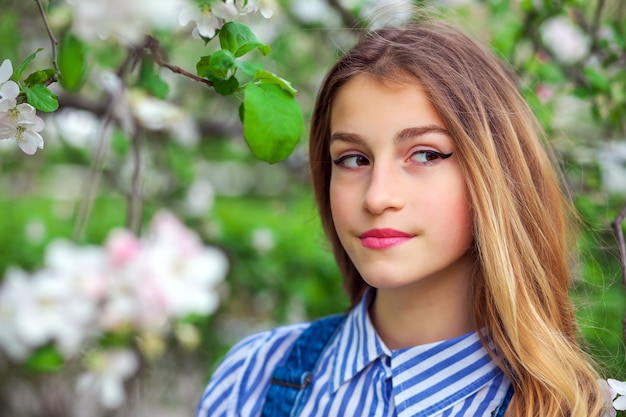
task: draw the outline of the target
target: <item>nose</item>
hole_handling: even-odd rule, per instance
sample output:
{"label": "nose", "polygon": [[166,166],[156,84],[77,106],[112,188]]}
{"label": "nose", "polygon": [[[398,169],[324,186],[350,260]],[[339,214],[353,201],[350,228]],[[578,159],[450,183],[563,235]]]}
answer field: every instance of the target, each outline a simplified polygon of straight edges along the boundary
{"label": "nose", "polygon": [[380,214],[387,210],[399,210],[404,206],[405,200],[405,193],[409,190],[403,190],[401,184],[401,174],[392,167],[380,164],[375,164],[372,169],[368,185],[363,198],[363,207],[368,211],[374,214]]}

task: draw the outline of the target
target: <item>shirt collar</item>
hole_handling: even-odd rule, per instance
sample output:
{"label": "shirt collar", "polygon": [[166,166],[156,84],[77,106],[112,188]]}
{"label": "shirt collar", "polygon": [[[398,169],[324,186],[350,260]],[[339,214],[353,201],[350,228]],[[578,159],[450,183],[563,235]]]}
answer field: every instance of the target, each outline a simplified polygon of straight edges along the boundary
{"label": "shirt collar", "polygon": [[366,292],[362,299],[351,311],[342,325],[344,326],[333,345],[335,361],[330,382],[332,393],[336,392],[341,385],[353,378],[380,357],[391,358],[380,362],[392,381],[394,402],[398,417],[418,416],[425,417],[437,414],[475,393],[502,373],[481,342],[478,332],[473,332],[448,340],[391,351],[385,345],[376,332],[369,318],[368,308],[374,292],[371,290]]}
{"label": "shirt collar", "polygon": [[373,291],[367,291],[359,303],[351,311],[346,318],[338,335],[337,342],[332,345],[335,350],[335,362],[331,381],[333,393],[337,391],[341,385],[351,379],[378,358],[384,355],[391,357],[391,352],[384,344],[377,334],[369,318],[368,309]]}

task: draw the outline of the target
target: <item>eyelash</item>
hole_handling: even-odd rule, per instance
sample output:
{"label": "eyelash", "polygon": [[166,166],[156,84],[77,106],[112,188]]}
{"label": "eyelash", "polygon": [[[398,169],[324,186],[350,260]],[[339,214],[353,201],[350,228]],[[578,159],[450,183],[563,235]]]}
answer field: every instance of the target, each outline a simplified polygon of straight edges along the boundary
{"label": "eyelash", "polygon": [[[415,152],[411,155],[410,159],[419,154],[426,156],[426,161],[419,161],[418,163],[427,165],[434,162],[438,159],[446,159],[452,156],[452,152],[445,154],[437,151],[431,150],[420,150]],[[358,154],[349,154],[340,157],[332,161],[334,164],[341,167],[346,167],[342,164],[347,160],[354,158],[362,158],[367,160],[369,166],[369,160],[362,155]],[[436,157],[428,160],[429,155],[433,155]],[[359,166],[364,166],[363,164]]]}

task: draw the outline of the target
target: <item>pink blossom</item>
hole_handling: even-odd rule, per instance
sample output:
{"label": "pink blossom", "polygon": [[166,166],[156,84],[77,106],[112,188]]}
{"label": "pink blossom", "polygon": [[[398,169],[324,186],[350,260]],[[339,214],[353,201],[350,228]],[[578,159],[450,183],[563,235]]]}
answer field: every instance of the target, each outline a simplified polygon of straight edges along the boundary
{"label": "pink blossom", "polygon": [[125,229],[114,229],[109,234],[106,241],[105,246],[109,256],[110,261],[115,265],[121,265],[130,262],[138,256],[139,256],[141,249],[141,243],[133,233]]}

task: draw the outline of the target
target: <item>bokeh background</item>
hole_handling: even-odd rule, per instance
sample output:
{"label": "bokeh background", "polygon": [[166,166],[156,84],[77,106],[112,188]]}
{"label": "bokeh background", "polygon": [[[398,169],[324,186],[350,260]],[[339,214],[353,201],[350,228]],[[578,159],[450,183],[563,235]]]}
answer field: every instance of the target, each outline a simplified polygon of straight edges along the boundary
{"label": "bokeh background", "polygon": [[[306,131],[289,159],[271,165],[254,157],[244,139],[236,97],[223,97],[199,82],[161,67],[156,73],[168,92],[156,102],[145,101],[142,91],[155,92],[139,82],[138,70],[127,75],[126,88],[136,93],[133,123],[140,127],[140,141],[124,132],[122,115],[116,115],[106,129],[101,129],[114,96],[102,77],[121,68],[131,49],[127,43],[98,38],[83,40],[86,50],[85,85],[71,93],[54,82],[49,88],[59,96],[59,110],[43,114],[45,147],[32,156],[22,153],[12,140],[0,140],[0,342],[0,416],[190,416],[214,367],[233,344],[249,333],[345,310],[349,303],[341,288],[341,279],[320,227],[308,178]],[[392,1],[368,0],[275,0],[260,3],[271,11],[269,19],[256,12],[237,19],[251,27],[260,41],[271,46],[271,56],[251,53],[249,58],[285,78],[299,91],[297,97],[307,127],[315,94],[323,75],[342,51],[354,44],[359,32],[355,30],[405,18],[409,6],[426,7],[461,26],[503,58],[518,73],[520,88],[548,133],[547,145],[555,151],[564,173],[564,180],[582,220],[577,255],[572,261],[574,284],[572,290],[585,343],[606,376],[626,380],[623,320],[626,302],[617,242],[610,225],[626,202],[626,3],[621,0],[465,0]],[[49,249],[65,241],[67,251],[59,268],[88,279],[90,265],[82,248],[111,251],[112,231],[127,227],[148,237],[140,245],[167,248],[166,244],[217,248],[226,258],[206,262],[207,268],[227,263],[227,272],[217,274],[209,287],[215,302],[202,313],[184,311],[157,327],[125,326],[83,329],[75,348],[63,350],[62,334],[72,333],[70,319],[56,326],[63,329],[39,343],[18,345],[21,355],[6,349],[27,328],[39,329],[60,310],[49,295],[33,300],[34,285],[8,294],[8,282],[17,276],[32,281],[56,259]],[[0,0],[0,60],[11,59],[14,68],[38,48],[44,48],[30,64],[31,69],[51,67],[51,43],[35,1]],[[217,48],[191,36],[192,26],[163,29],[113,16],[119,27],[149,32],[159,39],[168,62],[193,73],[198,59]],[[43,1],[51,29],[59,39],[80,31],[79,1]],[[155,218],[165,210],[175,217],[176,239],[154,227]],[[112,349],[130,349],[139,359],[126,367],[105,354]],[[102,3],[99,19],[124,8],[122,1],[91,0],[92,5]],[[122,403],[106,403],[106,395],[117,386],[123,387]],[[147,261],[157,268],[175,268],[156,254]],[[147,15],[150,2],[134,1]],[[15,324],[19,314],[26,314],[27,321]],[[386,3],[386,12],[374,11]],[[65,314],[88,314],[79,310]]]}

